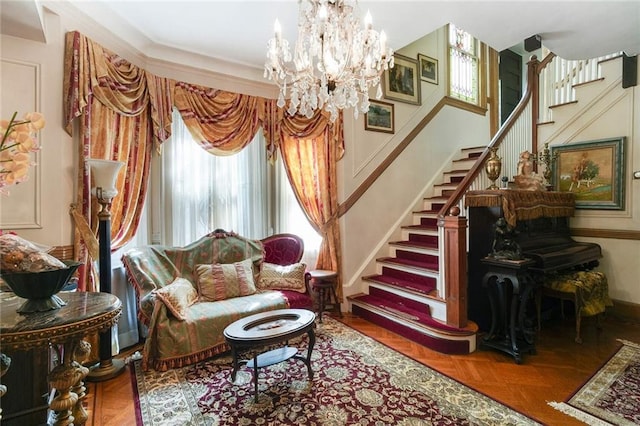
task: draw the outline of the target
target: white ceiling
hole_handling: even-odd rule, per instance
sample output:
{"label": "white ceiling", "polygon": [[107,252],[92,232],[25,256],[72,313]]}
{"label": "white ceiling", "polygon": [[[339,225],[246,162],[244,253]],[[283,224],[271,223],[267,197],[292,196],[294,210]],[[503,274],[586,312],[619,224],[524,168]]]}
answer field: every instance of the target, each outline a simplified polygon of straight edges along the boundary
{"label": "white ceiling", "polygon": [[[640,1],[452,1],[360,0],[358,5],[362,16],[370,9],[375,29],[384,29],[388,36],[390,46],[396,50],[449,23],[456,24],[498,51],[514,46],[531,35],[538,34],[542,37],[543,45],[564,59],[585,59],[620,51],[633,55],[640,53]],[[115,33],[126,36],[126,41],[148,56],[161,56],[163,50],[181,51],[260,69],[264,65],[267,41],[272,37],[274,20],[279,19],[283,28],[283,36],[292,43],[296,40],[298,4],[296,0],[255,0],[251,1],[189,0],[72,0],[66,1]],[[2,33],[43,41],[41,4],[55,10],[63,0],[48,1],[26,0],[0,0]]]}

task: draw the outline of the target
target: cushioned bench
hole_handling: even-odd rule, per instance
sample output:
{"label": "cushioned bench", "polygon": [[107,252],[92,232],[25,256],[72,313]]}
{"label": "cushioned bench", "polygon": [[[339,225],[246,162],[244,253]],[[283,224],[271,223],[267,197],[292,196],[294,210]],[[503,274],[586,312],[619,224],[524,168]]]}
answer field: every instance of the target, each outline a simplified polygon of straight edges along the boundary
{"label": "cushioned bench", "polygon": [[608,284],[606,275],[604,273],[595,271],[579,271],[574,272],[545,276],[545,280],[538,295],[537,305],[538,321],[538,328],[540,328],[540,298],[543,296],[561,299],[561,311],[563,319],[564,317],[564,307],[562,301],[567,300],[574,302],[576,327],[576,334],[575,341],[582,344],[581,333],[581,318],[595,315],[598,322],[599,315],[605,312],[607,306],[613,306],[608,294]]}

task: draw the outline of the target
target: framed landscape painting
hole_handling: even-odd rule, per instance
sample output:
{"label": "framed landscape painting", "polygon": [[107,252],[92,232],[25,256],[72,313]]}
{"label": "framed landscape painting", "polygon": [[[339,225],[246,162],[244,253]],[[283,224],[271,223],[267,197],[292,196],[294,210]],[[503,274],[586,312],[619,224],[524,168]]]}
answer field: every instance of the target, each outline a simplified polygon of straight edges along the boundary
{"label": "framed landscape painting", "polygon": [[383,81],[383,88],[384,98],[412,104],[420,105],[421,101],[421,90],[418,64],[417,60],[398,54],[394,54],[394,67],[384,72]]}
{"label": "framed landscape painting", "polygon": [[370,104],[368,112],[365,115],[365,130],[366,130],[390,133],[394,133],[394,105],[390,103],[373,100],[370,100]]}
{"label": "framed landscape painting", "polygon": [[625,162],[624,155],[625,137],[617,137],[614,138],[571,144],[552,146],[551,151],[552,158],[556,157],[553,168],[554,186],[557,191],[575,193],[576,208],[620,210],[624,209],[624,172]]}
{"label": "framed landscape painting", "polygon": [[420,71],[421,79],[430,83],[438,85],[438,61],[435,59],[424,55],[418,54],[418,59]]}

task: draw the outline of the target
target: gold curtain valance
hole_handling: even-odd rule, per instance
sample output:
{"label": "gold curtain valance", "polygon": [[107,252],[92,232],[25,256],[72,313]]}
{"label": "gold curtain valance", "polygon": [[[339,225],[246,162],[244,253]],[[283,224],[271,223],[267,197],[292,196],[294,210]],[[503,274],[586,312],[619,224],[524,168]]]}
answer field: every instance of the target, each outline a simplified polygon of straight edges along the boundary
{"label": "gold curtain valance", "polygon": [[175,87],[175,95],[174,102],[193,138],[207,151],[216,155],[230,155],[238,152],[248,144],[256,134],[264,115],[264,102],[263,98],[224,91],[181,82],[178,82]]}

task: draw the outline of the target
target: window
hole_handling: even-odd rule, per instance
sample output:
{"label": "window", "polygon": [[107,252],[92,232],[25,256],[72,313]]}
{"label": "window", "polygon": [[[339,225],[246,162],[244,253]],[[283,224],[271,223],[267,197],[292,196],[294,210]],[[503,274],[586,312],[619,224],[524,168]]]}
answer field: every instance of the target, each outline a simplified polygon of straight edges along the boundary
{"label": "window", "polygon": [[259,239],[269,235],[269,183],[268,166],[261,131],[247,147],[237,154],[228,156],[218,156],[210,154],[194,141],[178,112],[174,110],[173,116],[172,137],[163,144],[162,167],[163,232],[165,244],[179,246],[185,245],[217,229],[235,232],[247,238]]}
{"label": "window", "polygon": [[477,105],[480,103],[479,78],[480,51],[478,41],[465,31],[450,24],[449,29],[449,96]]}
{"label": "window", "polygon": [[263,133],[260,129],[253,140],[239,153],[228,156],[218,156],[208,153],[195,142],[178,112],[174,110],[173,116],[172,137],[163,144],[162,163],[162,197],[159,219],[163,224],[163,244],[181,246],[188,244],[217,228],[235,232],[242,236],[253,239],[260,239],[275,233],[293,233],[302,237],[305,243],[305,260],[310,269],[314,268],[321,239],[309,223],[295,198],[280,159],[275,168],[268,164]]}

